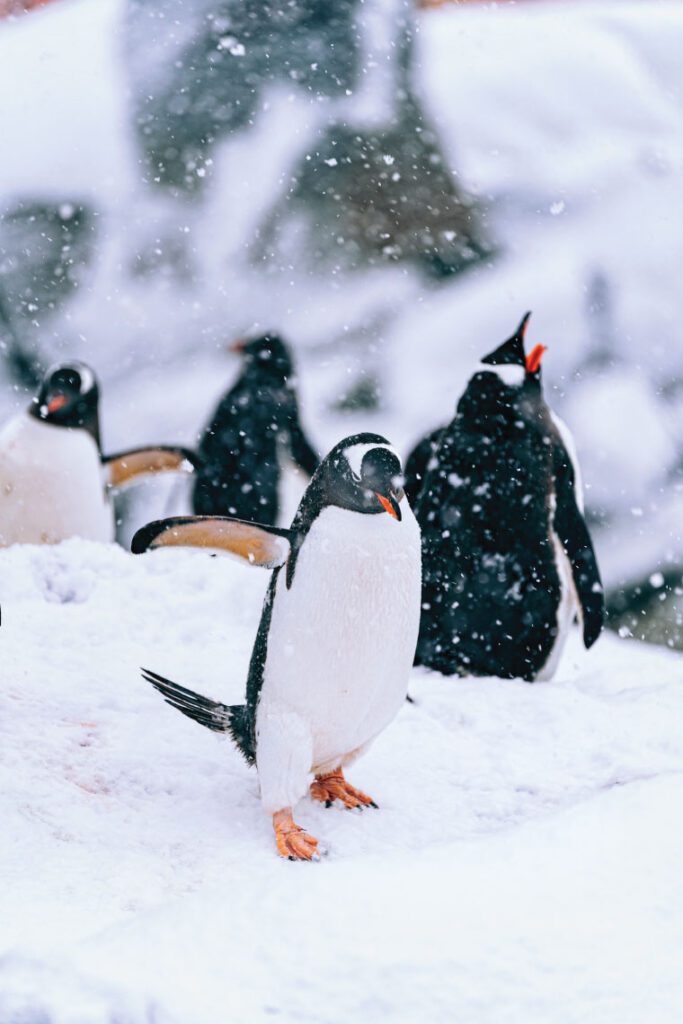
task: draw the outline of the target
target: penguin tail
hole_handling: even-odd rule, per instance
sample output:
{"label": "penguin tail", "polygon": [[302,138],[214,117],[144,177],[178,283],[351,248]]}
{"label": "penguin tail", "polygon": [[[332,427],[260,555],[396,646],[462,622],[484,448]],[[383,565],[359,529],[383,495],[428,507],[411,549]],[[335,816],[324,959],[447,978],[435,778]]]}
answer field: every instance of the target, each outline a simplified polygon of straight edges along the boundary
{"label": "penguin tail", "polygon": [[167,703],[198,723],[216,732],[228,732],[237,746],[249,762],[253,762],[254,758],[250,736],[248,709],[243,705],[226,705],[203,696],[172,681],[148,669],[141,669],[142,677],[158,691]]}

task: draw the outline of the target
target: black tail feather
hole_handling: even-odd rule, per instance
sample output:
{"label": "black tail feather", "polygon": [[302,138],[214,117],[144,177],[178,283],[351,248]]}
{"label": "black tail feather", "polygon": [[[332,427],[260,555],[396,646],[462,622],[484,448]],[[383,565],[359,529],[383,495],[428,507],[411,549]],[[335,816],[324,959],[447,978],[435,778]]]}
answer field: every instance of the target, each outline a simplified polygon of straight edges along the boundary
{"label": "black tail feather", "polygon": [[232,707],[202,696],[167,679],[147,669],[142,669],[143,678],[150,683],[162,696],[167,703],[198,723],[214,731],[221,732],[231,731],[233,712]]}
{"label": "black tail feather", "polygon": [[227,705],[212,700],[169,680],[151,670],[141,669],[143,678],[157,690],[168,704],[203,726],[217,732],[227,732],[249,764],[255,764],[255,742],[252,716],[247,705]]}

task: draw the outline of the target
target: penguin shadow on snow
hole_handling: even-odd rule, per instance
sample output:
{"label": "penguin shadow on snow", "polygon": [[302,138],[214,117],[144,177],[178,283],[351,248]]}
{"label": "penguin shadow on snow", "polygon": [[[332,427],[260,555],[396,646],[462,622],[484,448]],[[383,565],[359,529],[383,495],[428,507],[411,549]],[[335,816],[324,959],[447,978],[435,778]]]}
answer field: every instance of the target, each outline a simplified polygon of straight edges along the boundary
{"label": "penguin shadow on snow", "polygon": [[575,616],[582,620],[584,644],[588,649],[600,635],[604,618],[603,590],[593,546],[584,517],[581,479],[573,441],[566,425],[545,405],[540,372],[545,347],[539,344],[526,356],[524,342],[530,314],[526,313],[514,335],[482,359],[458,403],[454,419],[419,442],[406,462],[406,488],[422,532],[423,573],[422,614],[415,663],[443,673],[533,680],[552,678]]}
{"label": "penguin shadow on snow", "polygon": [[417,523],[403,492],[401,460],[383,436],[366,433],[349,436],[334,447],[313,475],[289,530],[217,516],[185,516],[154,522],[136,533],[131,549],[137,554],[163,546],[188,546],[227,552],[272,572],[250,663],[244,704],[228,706],[204,697],[147,669],[142,674],[171,705],[206,728],[229,735],[247,762],[257,768],[263,809],[272,817],[278,854],[293,860],[319,859],[319,842],[294,822],[293,808],[307,792],[325,808],[336,803],[348,809],[376,808],[375,800],[347,782],[343,770],[361,756],[404,705],[418,631],[420,610],[420,537]]}
{"label": "penguin shadow on snow", "polygon": [[74,362],[57,366],[48,371],[39,391],[27,409],[13,417],[0,431],[0,548],[16,543],[54,544],[71,537],[104,542],[114,541],[115,526],[111,491],[151,474],[174,472],[193,472],[199,463],[196,453],[178,446],[148,446],[106,455],[102,452],[99,411],[99,386],[94,372],[86,364]]}

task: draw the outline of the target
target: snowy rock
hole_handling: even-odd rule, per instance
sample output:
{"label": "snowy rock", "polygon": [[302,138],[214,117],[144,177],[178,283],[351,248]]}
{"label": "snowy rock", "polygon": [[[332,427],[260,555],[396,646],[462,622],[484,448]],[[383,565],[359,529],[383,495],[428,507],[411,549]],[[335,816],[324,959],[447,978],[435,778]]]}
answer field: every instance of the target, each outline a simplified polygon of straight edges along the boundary
{"label": "snowy rock", "polygon": [[562,409],[573,426],[573,432],[581,458],[582,469],[588,482],[586,499],[591,508],[613,515],[623,509],[645,503],[649,504],[666,489],[667,478],[676,464],[678,449],[651,383],[644,374],[624,367],[575,383]]}

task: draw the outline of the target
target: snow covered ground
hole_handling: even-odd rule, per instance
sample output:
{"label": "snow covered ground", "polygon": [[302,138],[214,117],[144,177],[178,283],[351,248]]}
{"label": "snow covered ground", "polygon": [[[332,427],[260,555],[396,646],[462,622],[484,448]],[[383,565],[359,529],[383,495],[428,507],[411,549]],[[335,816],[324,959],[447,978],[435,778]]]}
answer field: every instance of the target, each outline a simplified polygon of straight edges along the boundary
{"label": "snow covered ground", "polygon": [[227,742],[181,717],[139,678],[144,664],[218,699],[239,700],[268,573],[197,552],[163,551],[136,558],[117,548],[72,541],[55,548],[15,548],[0,552],[1,658],[0,721],[0,1021],[6,1024],[217,1024],[274,1020],[342,1024],[352,1020],[484,1024],[678,1024],[683,1013],[683,828],[683,678],[681,657],[607,636],[587,655],[575,637],[553,683],[532,685],[494,680],[448,680],[416,669],[410,687],[415,698],[350,775],[382,808],[358,814],[301,803],[297,818],[327,843],[329,855],[317,866],[281,862],[258,800],[257,779]]}

